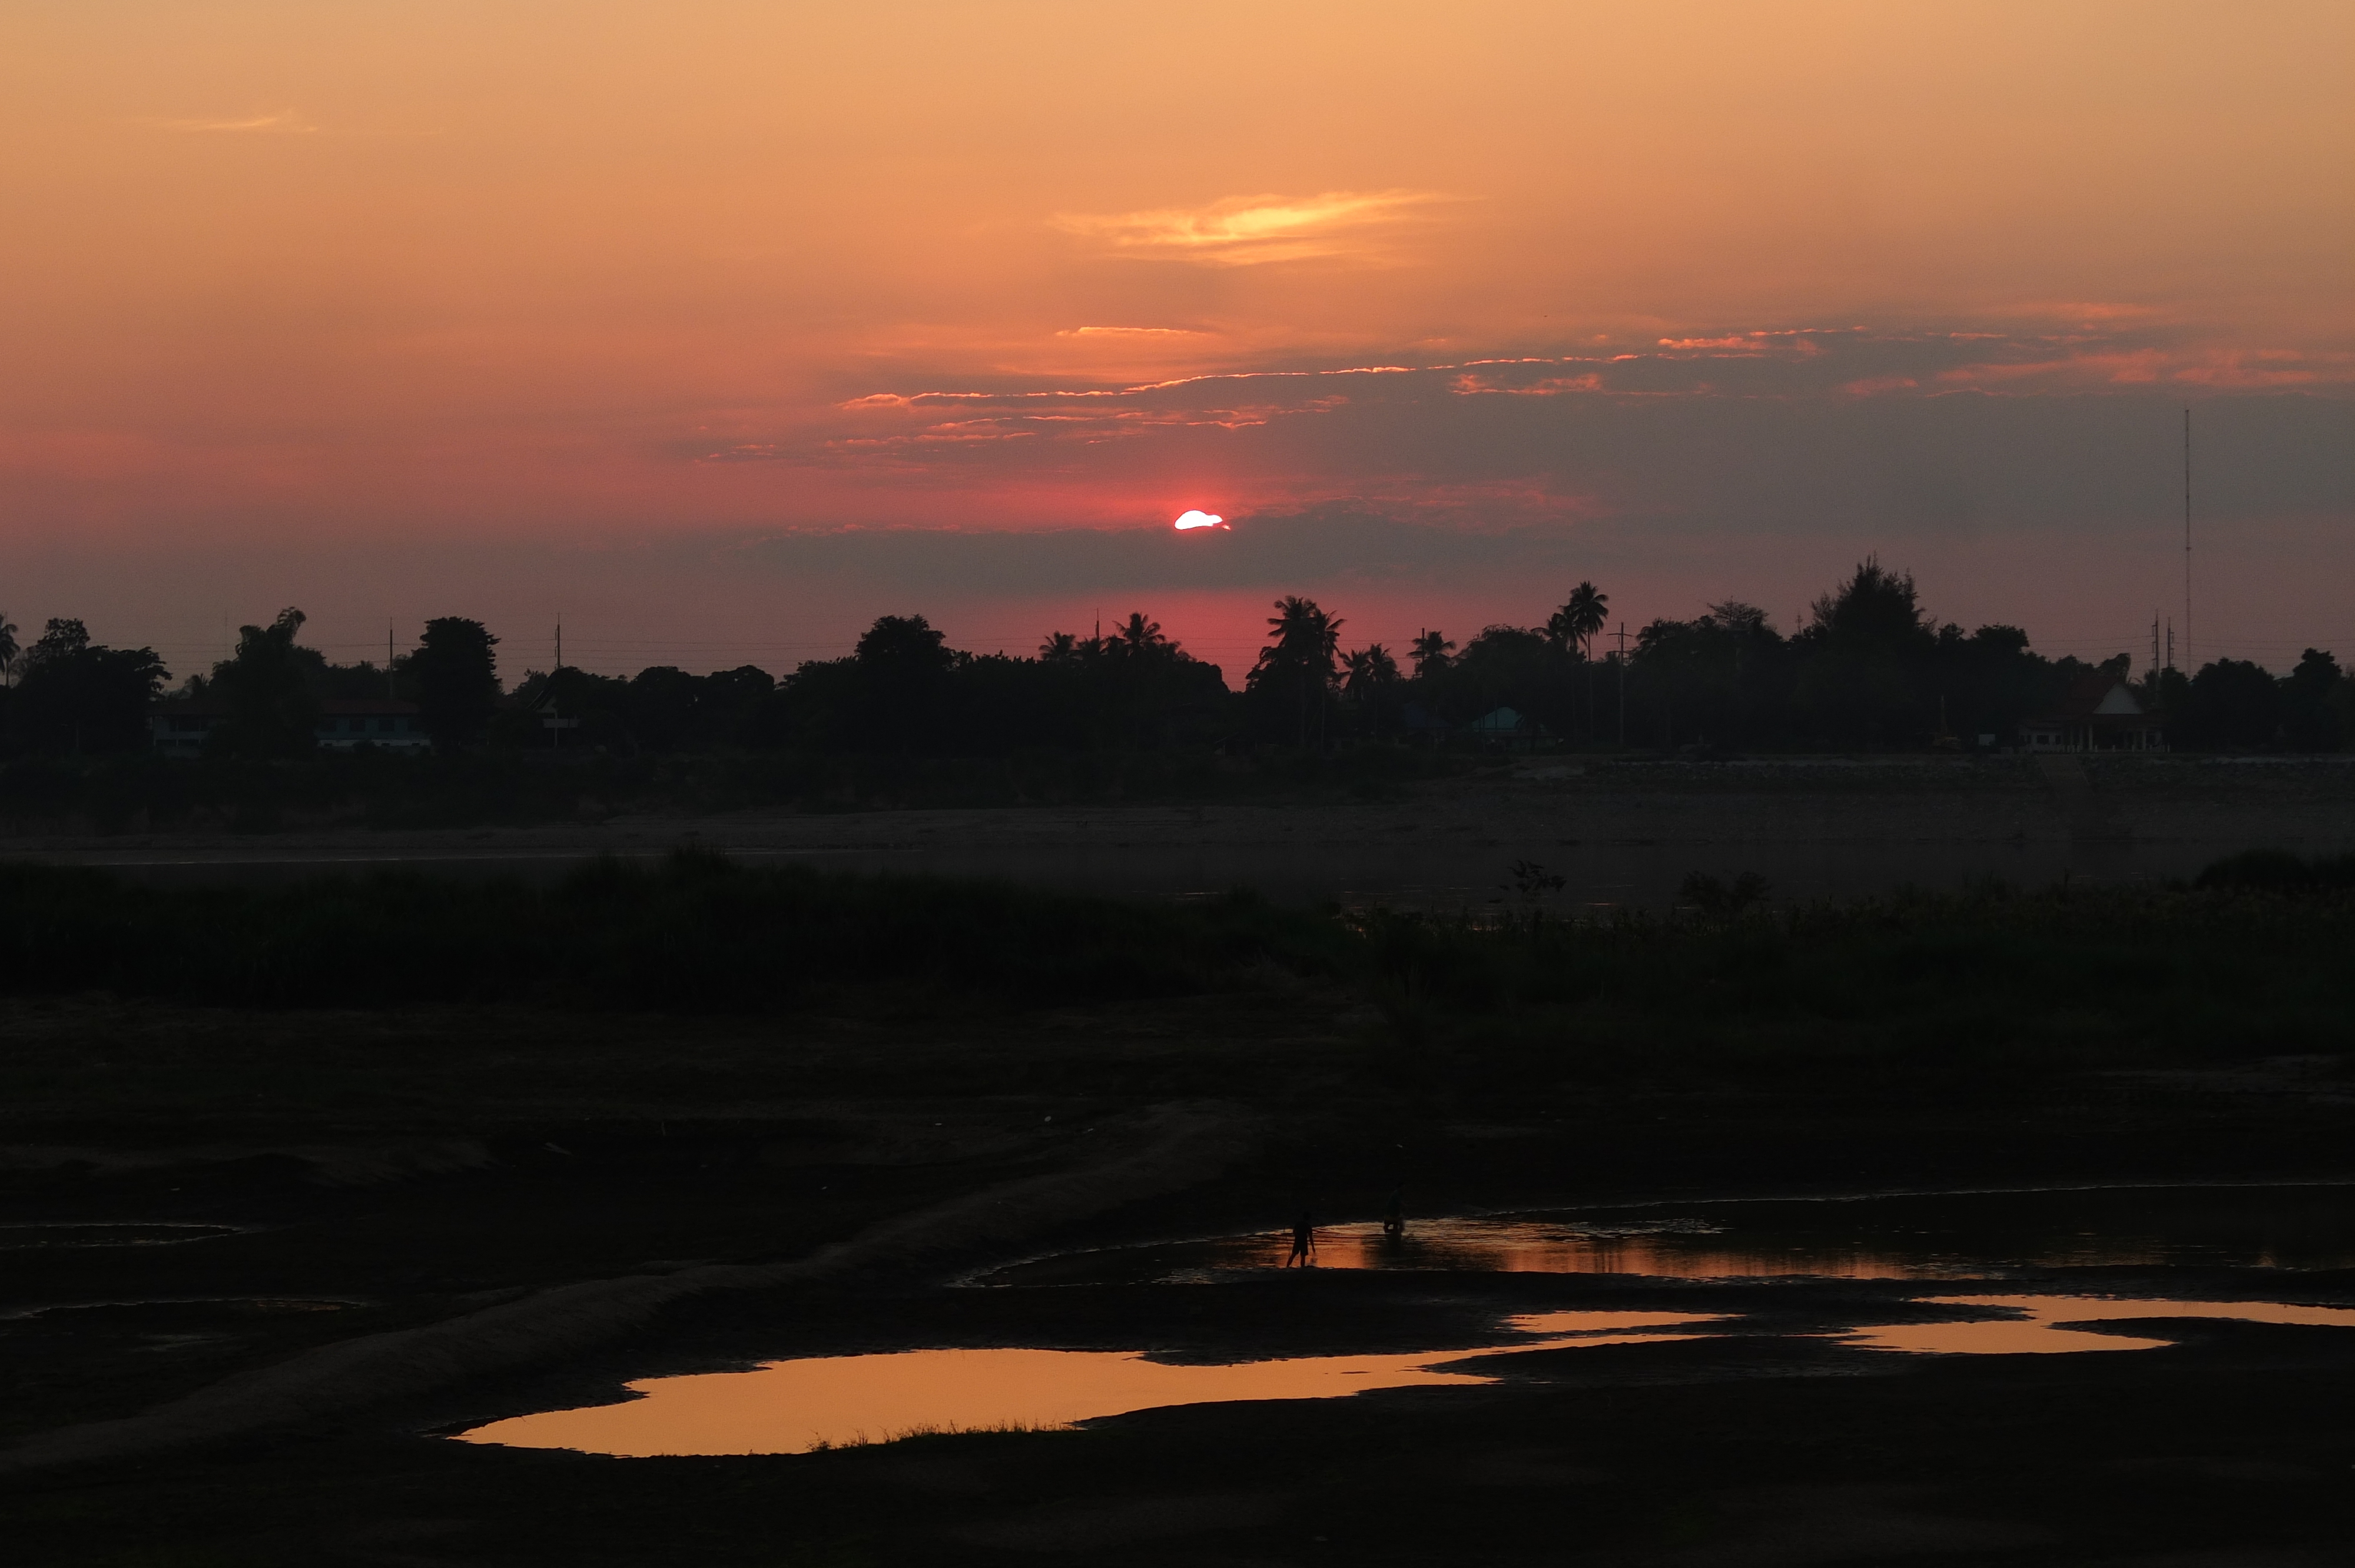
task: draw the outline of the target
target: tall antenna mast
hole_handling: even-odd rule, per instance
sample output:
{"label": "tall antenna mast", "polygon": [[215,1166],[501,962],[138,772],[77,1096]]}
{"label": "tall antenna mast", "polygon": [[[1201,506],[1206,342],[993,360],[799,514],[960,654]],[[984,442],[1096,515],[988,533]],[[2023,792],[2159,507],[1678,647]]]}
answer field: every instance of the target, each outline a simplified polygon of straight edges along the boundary
{"label": "tall antenna mast", "polygon": [[557,620],[555,630],[555,669],[559,672],[563,667],[561,646],[562,630],[560,614]]}
{"label": "tall antenna mast", "polygon": [[2183,417],[2184,577],[2185,624],[2183,640],[2185,666],[2188,671],[2192,665],[2191,559],[2192,545],[2191,524],[2191,411],[2187,406]]}

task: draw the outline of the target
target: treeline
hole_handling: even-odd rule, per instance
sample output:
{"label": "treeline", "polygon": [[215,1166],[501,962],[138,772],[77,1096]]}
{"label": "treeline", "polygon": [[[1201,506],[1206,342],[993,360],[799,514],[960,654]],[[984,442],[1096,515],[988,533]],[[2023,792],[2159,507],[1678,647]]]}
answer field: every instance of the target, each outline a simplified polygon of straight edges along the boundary
{"label": "treeline", "polygon": [[2309,649],[2289,676],[2277,679],[2256,664],[2226,659],[2211,662],[2190,677],[2171,668],[2137,677],[2126,652],[2092,665],[2070,656],[2049,660],[2030,651],[2027,633],[2014,627],[1937,625],[1921,606],[1913,579],[1867,559],[1846,583],[1815,601],[1808,625],[1786,639],[1754,606],[1721,603],[1692,621],[1655,620],[1639,634],[1626,665],[1626,737],[1630,743],[1666,746],[1696,743],[1750,748],[1917,747],[1930,743],[2010,745],[2024,719],[2051,715],[2093,675],[2126,683],[2146,711],[2160,715],[2174,749],[2335,751],[2355,737],[2355,690],[2328,652]]}
{"label": "treeline", "polygon": [[1404,649],[1343,646],[1344,620],[1301,596],[1277,600],[1265,643],[1239,692],[1140,611],[1104,636],[1050,632],[1031,657],[958,652],[922,616],[879,618],[846,658],[805,662],[781,681],[753,665],[701,675],[664,665],[623,679],[578,670],[530,671],[506,692],[496,672],[496,637],[472,620],[440,618],[391,666],[332,664],[300,642],[301,611],[242,629],[235,654],[165,694],[170,674],[153,652],[93,645],[80,621],[54,620],[22,652],[0,617],[0,746],[14,754],[90,755],[144,749],[151,709],[203,705],[208,754],[257,760],[309,754],[323,702],[392,697],[416,704],[440,753],[552,751],[635,758],[726,753],[791,753],[826,757],[987,758],[1041,753],[1227,755],[1380,747],[1593,746],[1733,750],[1882,749],[2013,745],[2024,720],[2051,714],[2094,676],[2127,682],[2178,749],[2333,751],[2355,740],[2355,689],[2328,652],[2311,649],[2286,677],[2232,659],[2136,678],[2126,653],[2098,663],[2038,655],[2019,628],[1935,623],[1910,577],[1869,559],[1813,605],[1806,625],[1786,635],[1757,607],[1728,600],[1690,620],[1657,620],[1630,637],[1604,638],[1609,597],[1582,582],[1543,626],[1491,625],[1462,643],[1427,630]]}
{"label": "treeline", "polygon": [[19,644],[16,626],[0,617],[0,752],[43,755],[102,755],[145,750],[150,746],[150,717],[158,711],[203,705],[224,715],[208,735],[208,748],[229,757],[271,758],[301,755],[316,749],[315,729],[324,702],[336,699],[399,699],[419,703],[438,747],[456,752],[486,743],[503,700],[494,664],[496,640],[478,622],[451,617],[429,621],[418,647],[386,668],[368,662],[336,666],[295,640],[306,619],[299,609],[288,609],[267,626],[243,626],[234,654],[166,694],[171,673],[152,648],[115,649],[93,642],[81,620],[52,619],[30,645]]}
{"label": "treeline", "polygon": [[488,1004],[703,1012],[910,1016],[938,1009],[1059,1007],[1305,982],[1369,1003],[1352,1042],[1368,1065],[1529,1082],[1529,1075],[1688,1082],[1695,1070],[1774,1085],[1929,1081],[1966,1097],[2053,1072],[2348,1051],[2355,1043],[2355,969],[2339,960],[2355,931],[2355,863],[2248,855],[2211,868],[2194,885],[1974,889],[1797,903],[1692,900],[1672,912],[1587,918],[1540,906],[1462,916],[1276,909],[1248,893],[1185,905],[1092,898],[994,883],[746,867],[687,853],[657,864],[591,863],[548,885],[389,874],[313,879],[278,888],[142,888],[87,869],[0,863],[0,996],[89,992],[246,1007],[341,1008],[393,994],[404,1005]]}

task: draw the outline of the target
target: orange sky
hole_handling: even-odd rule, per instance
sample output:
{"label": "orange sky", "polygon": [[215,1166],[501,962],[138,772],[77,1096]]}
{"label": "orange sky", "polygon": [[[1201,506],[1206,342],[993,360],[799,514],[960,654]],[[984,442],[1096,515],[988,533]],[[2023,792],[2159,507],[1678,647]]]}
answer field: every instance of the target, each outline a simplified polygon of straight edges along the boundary
{"label": "orange sky", "polygon": [[[301,602],[337,648],[435,612],[477,613],[533,646],[559,610],[605,668],[832,652],[873,612],[918,609],[989,646],[1139,602],[1230,662],[1272,591],[1316,590],[1370,636],[1535,617],[1588,574],[1638,619],[1742,591],[1783,620],[1866,548],[1917,567],[1940,614],[2023,622],[2049,646],[2124,647],[2179,595],[2171,442],[2187,400],[2200,418],[2215,634],[2264,658],[2336,635],[2351,656],[2350,402],[2355,374],[2355,13],[2341,4],[1220,5],[326,4],[54,3],[0,12],[0,605],[17,621],[80,613],[102,638],[156,643],[184,673],[232,622]],[[1157,529],[1197,504],[1305,542],[1243,571],[1133,561],[1028,577],[1018,546],[968,578],[920,569],[906,543],[807,539],[840,528]],[[1440,533],[1431,551],[1384,546],[1401,528]]]}

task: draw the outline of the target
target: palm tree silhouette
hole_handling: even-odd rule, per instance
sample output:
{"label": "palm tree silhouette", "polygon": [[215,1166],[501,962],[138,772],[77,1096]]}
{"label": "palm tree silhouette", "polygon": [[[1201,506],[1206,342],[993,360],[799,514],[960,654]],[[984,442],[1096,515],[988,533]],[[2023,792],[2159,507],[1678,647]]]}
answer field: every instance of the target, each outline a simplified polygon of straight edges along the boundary
{"label": "palm tree silhouette", "polygon": [[1400,672],[1394,660],[1383,645],[1375,643],[1345,656],[1344,695],[1353,700],[1362,700],[1400,679]]}
{"label": "palm tree silhouette", "polygon": [[1582,580],[1564,605],[1549,619],[1547,630],[1558,644],[1577,643],[1583,657],[1592,658],[1592,641],[1605,624],[1608,598],[1590,582]]}
{"label": "palm tree silhouette", "polygon": [[1411,642],[1411,655],[1417,680],[1425,680],[1447,668],[1450,654],[1457,645],[1437,630],[1423,630]]}
{"label": "palm tree silhouette", "polygon": [[0,613],[0,681],[13,684],[12,673],[20,649],[16,638],[18,629],[4,613]]}
{"label": "palm tree silhouette", "polygon": [[1345,673],[1342,689],[1345,699],[1359,706],[1377,736],[1385,729],[1384,698],[1401,683],[1401,673],[1393,657],[1381,643],[1374,643],[1344,656]]}
{"label": "palm tree silhouette", "polygon": [[1126,621],[1116,629],[1112,641],[1132,658],[1145,656],[1170,649],[1173,645],[1163,634],[1161,626],[1140,611],[1131,613]]}
{"label": "palm tree silhouette", "polygon": [[1262,652],[1247,683],[1252,687],[1293,687],[1297,701],[1299,745],[1305,747],[1309,702],[1314,694],[1320,716],[1334,683],[1337,634],[1344,621],[1329,615],[1312,600],[1295,594],[1273,602],[1277,614],[1267,620],[1272,631],[1269,643]]}
{"label": "palm tree silhouette", "polygon": [[1591,734],[1593,705],[1592,685],[1592,641],[1606,622],[1607,598],[1589,581],[1582,580],[1563,606],[1548,620],[1547,633],[1557,647],[1576,644],[1582,662],[1587,666],[1588,705]]}
{"label": "palm tree silhouette", "polygon": [[1316,602],[1302,596],[1287,596],[1274,602],[1278,614],[1267,620],[1272,630],[1272,650],[1309,662],[1321,659],[1328,672],[1337,641],[1337,632],[1344,620],[1328,616]]}

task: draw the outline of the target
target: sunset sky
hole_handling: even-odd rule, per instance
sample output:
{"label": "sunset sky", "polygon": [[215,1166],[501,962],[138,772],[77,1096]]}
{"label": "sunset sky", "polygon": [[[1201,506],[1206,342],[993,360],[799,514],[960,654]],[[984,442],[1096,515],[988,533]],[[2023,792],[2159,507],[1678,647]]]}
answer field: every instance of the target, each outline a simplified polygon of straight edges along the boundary
{"label": "sunset sky", "polygon": [[[1739,595],[1783,625],[1867,551],[1915,572],[1940,619],[2020,623],[2048,652],[2143,652],[2153,610],[2182,620],[2180,419],[2193,409],[2199,543],[2193,650],[2289,664],[2307,641],[2355,657],[2355,7],[2331,3],[1186,5],[897,4],[24,0],[0,12],[0,607],[23,628],[76,614],[104,641],[155,644],[179,676],[218,656],[223,628],[301,605],[313,643],[354,660],[438,613],[481,617],[504,637],[503,673],[542,665],[559,614],[570,660],[611,673],[832,657],[877,613],[924,611],[964,646],[1028,652],[1046,630],[1144,609],[1238,681],[1273,594],[1307,591],[1346,620],[1344,644],[1538,620],[1590,577],[1630,627]],[[1199,506],[1234,525],[1178,535],[1171,520]]]}

